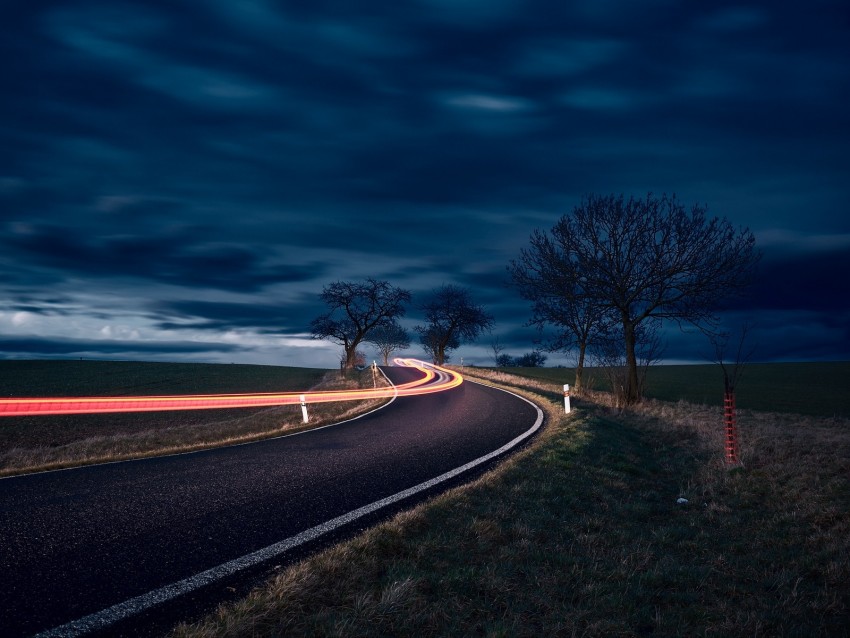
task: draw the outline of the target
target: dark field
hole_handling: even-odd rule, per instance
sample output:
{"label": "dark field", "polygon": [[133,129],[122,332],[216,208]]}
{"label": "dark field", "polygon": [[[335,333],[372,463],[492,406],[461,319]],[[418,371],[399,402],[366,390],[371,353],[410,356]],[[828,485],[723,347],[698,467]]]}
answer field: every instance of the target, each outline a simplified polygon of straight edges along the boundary
{"label": "dark field", "polygon": [[321,369],[235,364],[226,365],[216,364],[168,363],[119,361],[58,360],[50,361],[37,360],[33,361],[0,361],[0,397],[71,396],[106,396],[223,393],[293,391],[311,387],[320,381],[327,371]]}
{"label": "dark field", "polygon": [[[106,414],[11,417],[0,417],[0,475],[196,449],[272,436],[353,416],[353,412],[373,407],[374,402],[345,402],[309,406],[310,424],[302,424],[300,405],[265,408],[197,410]],[[330,389],[354,388],[372,384],[371,374],[340,379],[338,373],[320,369],[232,364],[202,364],[75,360],[71,361],[0,361],[0,397],[49,396],[106,396],[202,394],[299,391],[313,388]]]}
{"label": "dark field", "polygon": [[[850,416],[850,362],[806,362],[802,363],[755,363],[745,366],[736,394],[738,408],[772,412],[787,412],[805,415],[843,418]],[[645,397],[666,401],[683,401],[702,405],[721,406],[723,401],[723,375],[718,365],[670,365],[656,366],[648,370]],[[574,370],[570,368],[503,368],[505,372],[562,384],[574,384]],[[589,368],[585,372],[585,385],[592,390],[609,391],[610,387],[602,369]]]}

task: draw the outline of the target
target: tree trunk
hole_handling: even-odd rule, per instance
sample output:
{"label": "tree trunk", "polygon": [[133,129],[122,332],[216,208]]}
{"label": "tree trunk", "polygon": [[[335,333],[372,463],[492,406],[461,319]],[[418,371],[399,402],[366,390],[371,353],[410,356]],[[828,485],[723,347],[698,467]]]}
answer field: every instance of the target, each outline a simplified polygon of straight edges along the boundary
{"label": "tree trunk", "polygon": [[583,389],[583,371],[587,344],[583,342],[579,344],[579,354],[576,371],[575,378],[574,391],[576,395],[580,395]]}
{"label": "tree trunk", "polygon": [[351,349],[346,349],[345,353],[346,357],[344,366],[346,370],[350,370],[354,367],[356,354],[356,348],[349,348]]}
{"label": "tree trunk", "polygon": [[635,325],[629,321],[624,319],[623,323],[627,370],[626,385],[624,389],[624,397],[625,405],[633,405],[640,402],[639,383],[637,367]]}

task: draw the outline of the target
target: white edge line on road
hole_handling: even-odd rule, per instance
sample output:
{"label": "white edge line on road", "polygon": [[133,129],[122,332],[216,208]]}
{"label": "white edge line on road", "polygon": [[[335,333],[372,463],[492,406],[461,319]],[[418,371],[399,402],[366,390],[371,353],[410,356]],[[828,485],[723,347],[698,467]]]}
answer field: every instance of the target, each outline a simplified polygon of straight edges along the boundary
{"label": "white edge line on road", "polygon": [[407,489],[354,510],[264,548],[199,573],[193,576],[130,599],[100,611],[63,625],[38,634],[36,638],[69,638],[102,629],[162,603],[166,602],[271,559],[304,543],[317,539],[323,535],[373,512],[449,480],[508,451],[532,435],[542,426],[544,414],[538,406],[526,398],[502,388],[496,388],[487,384],[480,384],[508,393],[532,405],[537,410],[537,419],[532,427],[496,450],[436,477]]}
{"label": "white edge line on road", "polygon": [[[367,416],[388,406],[395,401],[398,396],[398,390],[383,370],[378,369],[394,389],[393,397],[385,403],[367,412],[345,420],[292,433],[281,434],[273,437],[264,438],[221,446],[217,446],[145,457],[141,457],[94,463],[69,467],[4,476],[0,477],[0,480],[7,480],[42,474],[73,471],[100,466],[149,461],[157,459],[198,454],[235,447],[256,444],[304,434],[348,423]],[[281,406],[272,406],[268,409],[274,409]]]}

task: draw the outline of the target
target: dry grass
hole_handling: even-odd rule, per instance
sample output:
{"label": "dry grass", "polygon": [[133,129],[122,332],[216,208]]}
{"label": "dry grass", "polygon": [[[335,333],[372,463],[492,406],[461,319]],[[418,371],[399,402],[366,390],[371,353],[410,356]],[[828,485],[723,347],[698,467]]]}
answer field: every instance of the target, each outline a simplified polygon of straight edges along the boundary
{"label": "dry grass", "polygon": [[[547,410],[548,425],[530,446],[467,486],[457,488],[285,570],[243,600],[224,606],[197,625],[178,627],[173,634],[182,638],[221,636],[643,636],[842,636],[850,625],[850,429],[845,421],[750,413],[741,414],[743,466],[732,470],[723,465],[720,412],[709,408],[649,401],[633,412],[620,413],[599,402],[581,400],[571,416],[563,416],[559,387],[545,384],[532,394]],[[529,388],[529,380],[499,377],[503,381]]]}
{"label": "dry grass", "polygon": [[[374,409],[387,400],[378,400],[316,404],[308,407],[309,423],[303,424],[300,406],[286,406],[257,409],[239,409],[100,415],[9,417],[2,421],[0,431],[0,476],[4,476],[106,462],[185,452],[258,440],[295,432],[351,418]],[[329,372],[313,390],[355,389],[374,385],[371,372],[345,380],[336,372]],[[382,376],[378,374],[379,386],[389,385]]]}

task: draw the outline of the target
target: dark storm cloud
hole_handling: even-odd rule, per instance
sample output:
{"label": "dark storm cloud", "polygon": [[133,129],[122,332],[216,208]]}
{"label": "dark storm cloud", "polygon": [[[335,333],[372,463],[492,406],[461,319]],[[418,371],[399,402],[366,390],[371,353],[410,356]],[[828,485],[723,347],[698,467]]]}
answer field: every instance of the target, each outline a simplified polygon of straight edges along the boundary
{"label": "dark storm cloud", "polygon": [[299,266],[263,263],[264,248],[228,244],[224,242],[198,242],[195,229],[181,229],[164,233],[153,226],[146,235],[101,236],[60,226],[44,225],[5,238],[6,254],[26,263],[36,263],[41,267],[60,271],[68,277],[133,277],[190,287],[204,287],[253,292],[268,284],[302,281],[315,277],[322,269],[319,265]]}
{"label": "dark storm cloud", "polygon": [[769,254],[760,266],[758,277],[747,295],[733,306],[737,309],[748,311],[764,310],[768,311],[803,310],[850,316],[850,283],[847,276],[850,271],[850,245],[838,250],[825,250],[808,254]]}
{"label": "dark storm cloud", "polygon": [[188,354],[210,352],[232,352],[238,349],[236,345],[213,342],[155,342],[88,340],[36,338],[0,338],[0,351],[14,355],[19,354],[30,356],[113,356],[118,355],[131,357],[158,354]]}
{"label": "dark storm cloud", "polygon": [[[685,203],[699,203],[768,239],[777,231],[808,237],[850,232],[847,141],[850,129],[846,9],[841,2],[817,1],[802,8],[791,2],[708,4],[587,0],[572,3],[507,0],[328,3],[212,0],[204,3],[127,2],[15,3],[5,9],[0,44],[0,144],[8,151],[0,156],[0,284],[7,311],[46,317],[77,313],[104,321],[127,305],[158,329],[216,331],[300,332],[321,310],[317,295],[329,281],[375,276],[412,289],[417,297],[443,282],[464,285],[496,316],[498,329],[523,352],[528,305],[506,285],[505,266],[536,228],[547,229],[587,193],[677,192]],[[821,245],[796,256],[766,240],[762,274],[745,311],[784,311],[790,329],[823,333],[824,318],[846,312],[847,289],[828,272],[847,266],[847,254]],[[74,298],[59,305],[25,299],[24,292],[37,287]],[[788,303],[780,280],[806,289]]]}
{"label": "dark storm cloud", "polygon": [[217,332],[249,327],[257,329],[261,332],[276,334],[285,331],[304,332],[309,330],[310,321],[326,310],[316,294],[307,296],[299,303],[282,306],[245,303],[193,301],[180,301],[156,304],[152,310],[152,314],[159,319],[158,324],[161,328],[169,330],[205,330]]}

